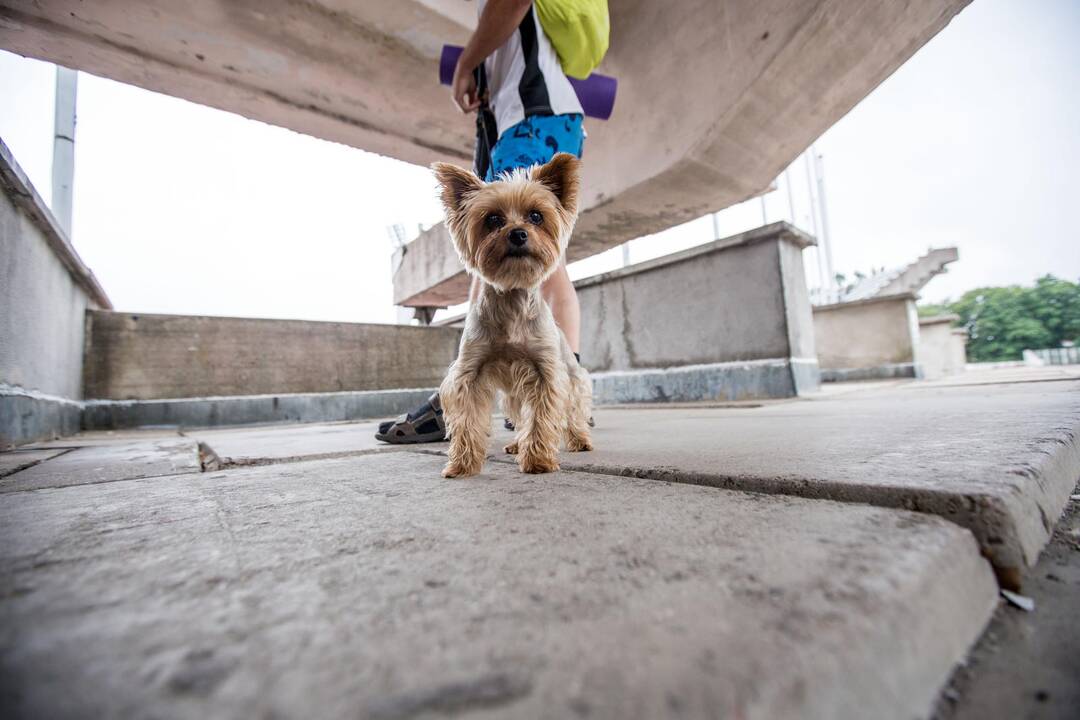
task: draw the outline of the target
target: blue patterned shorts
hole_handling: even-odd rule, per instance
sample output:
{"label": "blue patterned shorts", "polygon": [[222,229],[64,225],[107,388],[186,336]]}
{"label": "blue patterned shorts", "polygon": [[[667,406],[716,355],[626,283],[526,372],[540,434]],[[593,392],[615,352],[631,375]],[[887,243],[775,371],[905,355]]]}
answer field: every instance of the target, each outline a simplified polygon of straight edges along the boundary
{"label": "blue patterned shorts", "polygon": [[498,175],[511,170],[546,163],[558,152],[568,152],[578,157],[582,155],[584,135],[583,128],[583,117],[580,113],[559,115],[538,115],[527,117],[501,134],[491,153],[491,164],[485,180],[490,182]]}

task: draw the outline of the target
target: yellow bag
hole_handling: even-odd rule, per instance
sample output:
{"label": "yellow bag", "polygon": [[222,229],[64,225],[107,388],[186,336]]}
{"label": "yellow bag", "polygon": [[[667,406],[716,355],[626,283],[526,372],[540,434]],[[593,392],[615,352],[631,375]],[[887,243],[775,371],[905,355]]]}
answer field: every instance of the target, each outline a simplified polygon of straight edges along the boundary
{"label": "yellow bag", "polygon": [[608,49],[610,29],[607,0],[535,0],[534,4],[539,21],[558,55],[563,71],[569,76],[583,80],[598,66]]}

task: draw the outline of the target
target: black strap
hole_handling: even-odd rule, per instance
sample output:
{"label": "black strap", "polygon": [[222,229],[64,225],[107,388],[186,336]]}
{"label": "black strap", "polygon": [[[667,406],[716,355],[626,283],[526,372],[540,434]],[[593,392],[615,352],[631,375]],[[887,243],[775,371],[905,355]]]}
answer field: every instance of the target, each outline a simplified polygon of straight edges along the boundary
{"label": "black strap", "polygon": [[491,152],[498,139],[497,122],[488,102],[488,90],[484,62],[473,71],[481,104],[477,112],[477,132],[474,156],[474,171],[481,180],[486,179],[491,163]]}

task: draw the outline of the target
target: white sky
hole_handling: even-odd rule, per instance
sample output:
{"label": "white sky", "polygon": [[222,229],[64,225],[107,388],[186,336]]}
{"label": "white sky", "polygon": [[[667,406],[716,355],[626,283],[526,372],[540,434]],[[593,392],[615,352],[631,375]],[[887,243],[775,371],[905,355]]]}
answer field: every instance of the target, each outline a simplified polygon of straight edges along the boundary
{"label": "white sky", "polygon": [[[431,225],[441,217],[428,170],[82,73],[79,86],[73,242],[119,310],[394,323],[387,225],[402,222],[414,235],[418,224]],[[825,161],[828,216],[836,270],[846,272],[907,263],[932,246],[958,245],[962,259],[924,289],[924,300],[936,301],[980,285],[1028,283],[1043,273],[1080,279],[1080,232],[1074,216],[1080,201],[1075,169],[1080,166],[1080,4],[1072,0],[978,0],[815,144]],[[0,133],[43,197],[49,201],[54,75],[52,66],[0,52]],[[713,239],[712,220],[704,218],[630,244],[634,263]],[[761,201],[753,200],[719,214],[721,237],[762,224]],[[811,230],[805,166],[798,160],[791,169],[797,225]],[[618,249],[571,266],[572,276],[580,277],[617,267],[622,259]],[[778,190],[765,198],[767,220],[790,219],[783,175]],[[816,280],[815,258],[811,250],[805,256],[812,285]]]}

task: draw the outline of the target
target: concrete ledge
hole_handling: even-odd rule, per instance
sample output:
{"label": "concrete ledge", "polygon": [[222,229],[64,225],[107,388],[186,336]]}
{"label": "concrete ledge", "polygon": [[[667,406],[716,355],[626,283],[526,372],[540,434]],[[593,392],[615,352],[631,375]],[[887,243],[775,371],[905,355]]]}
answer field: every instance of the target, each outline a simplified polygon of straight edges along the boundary
{"label": "concrete ledge", "polygon": [[899,378],[922,378],[921,368],[914,363],[899,363],[863,368],[821,368],[820,373],[820,382],[842,382],[875,380]]}
{"label": "concrete ledge", "polygon": [[71,400],[24,391],[10,387],[0,387],[0,449],[32,442],[53,439],[79,432],[82,404]]}
{"label": "concrete ledge", "polygon": [[87,430],[110,430],[157,426],[200,427],[295,422],[303,423],[339,421],[397,416],[428,398],[435,388],[329,393],[264,395],[129,401],[90,400],[86,402],[83,417],[83,428]]}
{"label": "concrete ledge", "polygon": [[891,295],[813,307],[813,322],[817,356],[824,370],[835,370],[840,373],[835,379],[859,380],[914,376],[908,370],[899,371],[890,369],[906,366],[918,367],[919,321],[915,304],[916,296],[910,293],[900,293]]}
{"label": "concrete ledge", "polygon": [[1057,382],[1012,382],[991,387],[915,383],[748,409],[672,408],[641,406],[636,411],[608,409],[597,412],[593,452],[565,454],[559,459],[564,469],[617,474],[759,492],[902,508],[939,515],[970,530],[1005,581],[1018,583],[1021,569],[1035,563],[1080,476],[1080,381],[1061,379]]}
{"label": "concrete ledge", "polygon": [[788,397],[818,388],[819,380],[812,317],[801,254],[805,248],[814,244],[813,238],[782,221],[676,253],[576,282],[582,313],[582,359],[595,376],[601,402],[641,402]]}
{"label": "concrete ledge", "polygon": [[863,299],[818,305],[813,308],[814,313],[846,310],[854,308],[905,300],[916,301],[919,299],[917,294],[909,292],[898,293],[885,295],[879,295]]}
{"label": "concrete ledge", "polygon": [[72,245],[47,205],[34,188],[25,172],[15,160],[9,148],[0,139],[0,191],[9,196],[14,204],[21,209],[42,234],[49,247],[71,275],[72,279],[95,304],[104,309],[112,309],[111,302],[91,270],[85,264]]}
{"label": "concrete ledge", "polygon": [[88,312],[84,376],[85,395],[88,399],[147,400],[233,396],[332,393],[438,386],[457,351],[461,333],[458,329],[379,324],[106,312]]}
{"label": "concrete ledge", "polygon": [[596,404],[656,403],[714,400],[732,401],[765,398],[790,397],[813,390],[817,385],[817,361],[785,358],[775,359],[722,363],[636,371],[619,371],[592,374],[594,400]]}
{"label": "concrete ledge", "polygon": [[775,240],[787,242],[802,250],[817,244],[813,237],[785,221],[772,223],[737,234],[656,258],[577,280],[574,284],[579,291],[592,286],[666,267],[678,263],[705,257],[718,251]]}
{"label": "concrete ledge", "polygon": [[568,472],[536,478],[494,462],[479,477],[449,483],[438,477],[444,458],[398,451],[371,456],[12,493],[0,505],[0,584],[17,590],[0,596],[5,625],[4,678],[10,717],[309,717],[377,720],[435,718],[807,718],[901,720],[925,717],[951,669],[978,637],[996,604],[997,587],[970,534],[946,521],[909,512]]}

